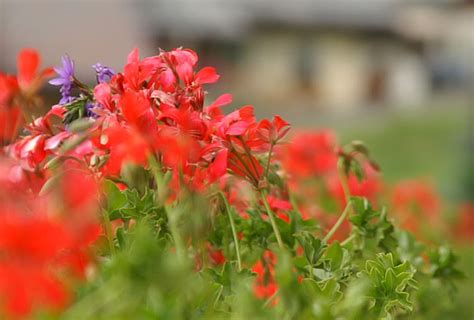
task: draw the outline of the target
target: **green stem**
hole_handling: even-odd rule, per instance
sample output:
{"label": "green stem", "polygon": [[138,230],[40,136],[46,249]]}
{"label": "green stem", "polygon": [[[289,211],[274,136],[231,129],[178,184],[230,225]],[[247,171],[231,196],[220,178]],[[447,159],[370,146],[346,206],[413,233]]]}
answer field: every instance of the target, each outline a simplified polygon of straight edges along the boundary
{"label": "green stem", "polygon": [[350,200],[350,196],[351,197],[350,193],[350,189],[348,184],[347,177],[344,166],[344,162],[342,158],[340,159],[339,160],[337,166],[339,178],[343,189],[344,195],[347,204]]}
{"label": "green stem", "polygon": [[355,238],[355,234],[353,234],[351,235],[343,241],[342,241],[340,245],[343,246],[344,246],[349,243]]}
{"label": "green stem", "polygon": [[157,160],[154,155],[150,155],[149,160],[150,168],[152,169],[153,177],[154,177],[157,189],[156,190],[156,201],[157,205],[164,207],[168,220],[168,225],[176,246],[177,254],[180,260],[184,261],[184,250],[185,246],[180,234],[177,222],[178,222],[177,211],[172,215],[169,208],[164,204],[165,198],[164,186],[164,182],[160,164]]}
{"label": "green stem", "polygon": [[342,213],[334,225],[328,233],[323,239],[326,243],[330,239],[339,228],[342,224],[349,213],[351,209],[350,191],[347,180],[347,177],[345,173],[343,160],[341,158],[338,163],[338,168],[339,178],[340,178],[344,193],[346,202],[346,205]]}
{"label": "green stem", "polygon": [[324,238],[323,241],[327,242],[334,234],[338,229],[344,221],[346,217],[350,211],[351,207],[351,202],[347,202],[347,204],[345,208],[340,216],[334,225],[328,233]]}
{"label": "green stem", "polygon": [[272,142],[270,146],[270,148],[269,152],[266,166],[264,175],[267,179],[268,181],[268,174],[270,166],[272,153],[273,151],[274,143]]}
{"label": "green stem", "polygon": [[152,171],[155,182],[157,187],[156,192],[157,197],[156,201],[159,206],[165,206],[165,202],[167,194],[166,189],[166,184],[162,170],[162,168],[161,164],[158,159],[154,155],[150,155],[149,158],[149,164]]}
{"label": "green stem", "polygon": [[234,220],[232,216],[232,213],[227,199],[224,193],[222,191],[218,193],[220,194],[225,206],[229,219],[231,227],[234,240],[236,255],[237,256],[238,270],[240,272],[242,268],[241,264],[241,260],[239,244]]}
{"label": "green stem", "polygon": [[104,231],[105,231],[109,246],[110,251],[112,255],[115,254],[115,245],[114,245],[112,229],[111,223],[108,212],[105,209],[103,212],[103,223]]}
{"label": "green stem", "polygon": [[184,242],[180,234],[177,222],[179,217],[178,214],[180,212],[175,212],[172,214],[169,209],[165,207],[165,210],[167,215],[170,231],[173,238],[176,246],[176,250],[179,260],[184,261],[185,257],[185,247]]}
{"label": "green stem", "polygon": [[282,249],[284,249],[283,241],[282,240],[279,229],[276,223],[276,219],[274,213],[273,213],[267,200],[267,195],[265,190],[261,190],[260,194],[265,207],[267,213],[270,219],[273,230],[279,246]]}
{"label": "green stem", "polygon": [[266,308],[277,296],[279,292],[278,290],[276,291],[275,292],[275,293],[267,299],[263,305],[263,308]]}

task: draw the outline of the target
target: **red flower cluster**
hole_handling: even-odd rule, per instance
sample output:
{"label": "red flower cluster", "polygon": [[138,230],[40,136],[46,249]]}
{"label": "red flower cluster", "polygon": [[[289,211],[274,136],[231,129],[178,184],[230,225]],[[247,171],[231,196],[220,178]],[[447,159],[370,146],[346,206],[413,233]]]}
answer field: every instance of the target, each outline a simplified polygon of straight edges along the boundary
{"label": "red flower cluster", "polygon": [[[129,161],[146,166],[147,157],[154,155],[165,170],[172,170],[176,189],[183,182],[195,189],[199,190],[223,176],[229,170],[235,174],[244,177],[257,187],[262,175],[262,166],[253,153],[266,151],[284,136],[288,129],[288,124],[278,117],[271,123],[267,119],[258,123],[254,116],[253,107],[247,106],[225,116],[219,108],[231,102],[231,95],[225,94],[210,105],[204,106],[205,92],[202,85],[216,82],[219,78],[214,68],[206,67],[197,72],[193,71],[199,59],[194,51],[186,49],[176,49],[170,52],[162,52],[158,55],[140,60],[136,49],[130,54],[123,73],[116,74],[109,83],[101,83],[94,88],[94,96],[99,105],[94,110],[99,116],[94,129],[98,138],[96,147],[103,149],[110,157],[105,169],[107,175],[117,175],[124,162]],[[130,139],[123,139],[124,135]]]}
{"label": "red flower cluster", "polygon": [[[47,176],[46,160],[52,157],[73,157],[83,162],[98,176],[119,176],[123,165],[130,162],[147,167],[150,155],[156,157],[162,168],[173,172],[173,184],[177,190],[182,183],[196,190],[201,190],[208,184],[214,182],[229,171],[238,176],[243,177],[257,187],[262,180],[263,168],[256,155],[267,152],[286,135],[289,129],[289,124],[276,115],[272,122],[268,120],[256,121],[252,106],[246,106],[225,116],[219,109],[233,100],[229,94],[223,95],[210,105],[204,106],[204,84],[216,82],[219,78],[214,68],[206,67],[197,72],[193,71],[198,61],[196,53],[187,49],[178,49],[141,60],[136,49],[129,56],[123,73],[114,74],[109,83],[101,82],[93,89],[93,95],[83,97],[94,117],[89,118],[91,128],[87,130],[87,135],[70,132],[64,124],[68,110],[67,106],[55,106],[43,117],[37,119],[27,127],[30,133],[7,148],[8,153],[21,164],[23,169],[40,177]],[[65,140],[69,142],[77,140],[76,146],[66,151],[59,149]],[[60,118],[55,123],[53,118]]]}
{"label": "red flower cluster", "polygon": [[284,168],[291,174],[293,179],[309,179],[315,177],[320,177],[326,174],[333,173],[337,165],[337,161],[338,157],[336,152],[337,144],[336,134],[329,130],[323,130],[318,132],[310,131],[306,131],[298,132],[293,135],[290,143],[284,146],[279,155]]}
{"label": "red flower cluster", "polygon": [[[288,131],[289,125],[278,116],[271,122],[267,120],[257,122],[251,105],[226,115],[221,112],[220,107],[231,102],[231,96],[226,93],[209,106],[204,105],[204,84],[216,82],[219,78],[213,67],[206,67],[197,72],[193,71],[199,58],[192,50],[177,49],[170,52],[163,52],[159,55],[140,60],[136,49],[129,56],[124,71],[113,76],[109,83],[99,83],[93,90],[93,95],[88,98],[93,106],[90,110],[95,115],[88,133],[89,138],[68,154],[78,158],[100,176],[118,176],[123,165],[128,162],[146,166],[150,156],[156,157],[164,170],[172,170],[176,189],[184,182],[190,187],[198,190],[215,181],[229,171],[248,180],[257,187],[262,180],[263,168],[256,155],[269,151]],[[32,170],[44,164],[43,160],[49,155],[58,155],[57,151],[62,141],[77,136],[67,131],[65,126],[58,126],[51,130],[50,118],[54,115],[64,119],[66,107],[56,106],[44,117],[36,120],[30,127],[31,134],[11,147],[16,158],[26,164],[25,169]]]}

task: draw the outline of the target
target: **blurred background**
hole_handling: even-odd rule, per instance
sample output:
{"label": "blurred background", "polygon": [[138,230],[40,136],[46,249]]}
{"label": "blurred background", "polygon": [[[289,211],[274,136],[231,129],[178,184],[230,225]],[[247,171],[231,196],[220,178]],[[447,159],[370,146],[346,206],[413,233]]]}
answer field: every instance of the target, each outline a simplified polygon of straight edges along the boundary
{"label": "blurred background", "polygon": [[[67,53],[75,59],[77,75],[83,81],[93,83],[95,75],[90,65],[99,62],[121,71],[129,51],[136,46],[141,49],[142,56],[157,54],[158,48],[169,49],[180,46],[196,49],[201,59],[201,66],[215,65],[222,76],[219,84],[211,89],[211,98],[226,92],[234,93],[234,105],[254,104],[260,117],[279,113],[297,128],[334,128],[344,143],[356,138],[366,141],[381,165],[386,179],[392,181],[419,176],[433,183],[448,201],[466,202],[474,199],[474,105],[474,1],[462,0],[292,0],[157,0],[153,1],[105,0],[0,0],[0,69],[14,74],[16,67],[16,54],[24,47],[38,48],[43,56],[43,65],[59,65],[61,55]],[[45,89],[53,103],[59,94],[50,86]]]}
{"label": "blurred background", "polygon": [[[234,107],[252,103],[260,117],[280,114],[298,128],[333,128],[344,144],[356,138],[365,141],[382,168],[385,179],[390,182],[414,178],[429,181],[443,197],[444,210],[455,217],[458,203],[474,202],[474,1],[462,0],[238,0],[158,0],[152,1],[106,0],[0,0],[0,70],[16,73],[16,53],[26,46],[39,49],[43,56],[43,65],[59,65],[61,55],[67,53],[75,59],[77,77],[85,82],[94,83],[95,75],[91,66],[97,61],[121,71],[127,55],[135,47],[139,47],[143,56],[156,54],[159,47],[168,50],[180,46],[192,48],[199,53],[201,66],[210,65],[217,67],[221,77],[220,83],[210,89],[212,98],[227,92],[234,94]],[[461,286],[460,310],[472,304],[474,257],[472,244],[460,250],[462,268],[470,279]],[[60,99],[55,87],[47,86],[45,93],[52,104]]]}

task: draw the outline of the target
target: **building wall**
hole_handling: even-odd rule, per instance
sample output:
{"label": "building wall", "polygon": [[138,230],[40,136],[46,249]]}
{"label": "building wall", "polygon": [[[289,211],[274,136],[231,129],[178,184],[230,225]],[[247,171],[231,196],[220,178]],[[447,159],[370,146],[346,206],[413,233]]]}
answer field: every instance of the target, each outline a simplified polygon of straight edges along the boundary
{"label": "building wall", "polygon": [[340,111],[357,108],[366,102],[367,86],[369,74],[368,57],[368,47],[366,42],[357,37],[343,36],[332,34],[320,36],[315,36],[312,42],[314,47],[313,54],[316,67],[313,74],[313,89],[319,91],[318,99],[318,103],[322,108],[330,110]]}
{"label": "building wall", "polygon": [[346,111],[368,106],[375,106],[384,104],[406,106],[421,104],[430,97],[430,80],[429,73],[419,52],[397,39],[376,39],[360,35],[344,35],[332,32],[315,32],[309,36],[305,33],[261,32],[243,44],[243,54],[241,62],[237,67],[237,75],[235,86],[240,88],[239,95],[252,97],[248,100],[265,105],[279,105],[300,106],[331,111]]}

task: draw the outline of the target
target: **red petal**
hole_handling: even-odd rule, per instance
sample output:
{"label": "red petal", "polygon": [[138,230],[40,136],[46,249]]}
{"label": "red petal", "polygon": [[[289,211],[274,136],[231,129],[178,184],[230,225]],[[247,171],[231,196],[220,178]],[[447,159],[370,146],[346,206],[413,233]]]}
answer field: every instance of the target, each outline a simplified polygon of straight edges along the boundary
{"label": "red petal", "polygon": [[17,65],[18,69],[18,77],[20,82],[26,85],[30,83],[35,77],[40,63],[40,58],[39,54],[36,50],[32,49],[24,49],[19,53]]}
{"label": "red petal", "polygon": [[228,129],[226,130],[226,134],[229,135],[235,136],[242,135],[245,133],[249,125],[250,124],[245,121],[239,121],[230,125]]}
{"label": "red petal", "polygon": [[106,83],[102,83],[97,85],[94,89],[94,96],[98,102],[104,106],[111,111],[113,111],[113,108],[111,94],[111,89],[109,84]]}
{"label": "red petal", "polygon": [[276,115],[273,120],[273,122],[277,131],[279,131],[283,128],[289,126],[289,123],[282,119],[280,116]]}
{"label": "red petal", "polygon": [[193,74],[193,69],[191,65],[187,63],[182,63],[184,64],[179,64],[176,68],[176,70],[181,80],[182,79],[185,83],[185,84],[189,85],[191,82]]}
{"label": "red petal", "polygon": [[138,119],[146,113],[151,111],[149,101],[144,97],[139,94],[139,93],[131,91],[126,91],[123,95],[120,101],[121,108],[124,116],[126,120],[133,124],[138,125]]}
{"label": "red petal", "polygon": [[134,62],[138,62],[139,60],[139,50],[138,48],[134,48],[129,54],[127,58],[127,63],[129,64]]}
{"label": "red petal", "polygon": [[200,84],[204,84],[213,83],[217,82],[220,77],[216,72],[215,68],[211,67],[204,67],[204,68],[200,70],[197,74],[195,78],[195,81]]}
{"label": "red petal", "polygon": [[209,166],[210,182],[213,182],[224,175],[227,171],[227,159],[228,151],[229,150],[225,149],[218,153],[218,154],[215,159]]}
{"label": "red petal", "polygon": [[232,95],[227,93],[220,96],[216,99],[212,105],[215,106],[219,107],[232,103],[233,99]]}

